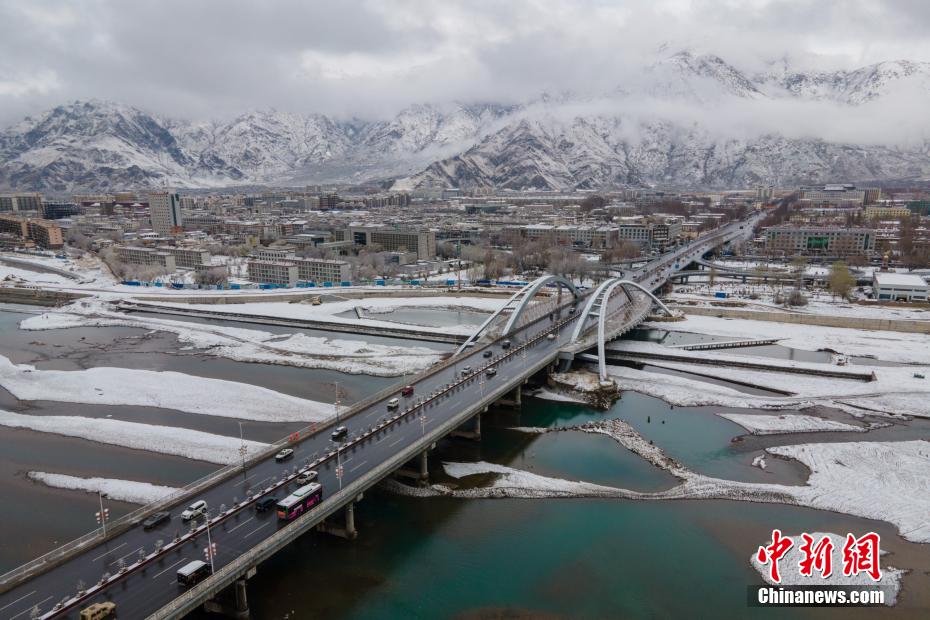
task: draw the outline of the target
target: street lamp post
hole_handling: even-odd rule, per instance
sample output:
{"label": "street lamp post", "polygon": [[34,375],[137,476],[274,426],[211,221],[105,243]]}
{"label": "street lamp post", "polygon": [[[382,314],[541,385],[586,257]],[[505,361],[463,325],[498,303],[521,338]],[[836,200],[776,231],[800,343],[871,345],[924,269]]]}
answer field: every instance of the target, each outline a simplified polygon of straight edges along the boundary
{"label": "street lamp post", "polygon": [[244,441],[242,422],[240,421],[238,422],[240,437],[240,444],[239,451],[241,459],[241,464],[244,476],[246,472],[246,458],[247,450]]}
{"label": "street lamp post", "polygon": [[208,545],[205,551],[210,562],[211,574],[214,574],[214,558],[216,550],[211,538],[210,525],[210,518],[209,509],[205,513],[207,537],[208,539]]}
{"label": "street lamp post", "polygon": [[102,537],[106,539],[106,523],[109,517],[109,509],[103,507],[103,499],[105,495],[102,491],[98,490],[99,505],[100,509],[96,516],[98,522],[102,527]]}

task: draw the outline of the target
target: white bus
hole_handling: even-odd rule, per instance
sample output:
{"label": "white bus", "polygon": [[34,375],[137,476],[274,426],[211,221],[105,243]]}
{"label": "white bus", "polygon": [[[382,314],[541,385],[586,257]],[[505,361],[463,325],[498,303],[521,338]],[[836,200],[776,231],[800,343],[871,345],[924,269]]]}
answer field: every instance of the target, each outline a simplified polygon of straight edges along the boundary
{"label": "white bus", "polygon": [[285,498],[276,504],[278,519],[288,521],[293,520],[317,504],[322,500],[322,488],[321,484],[314,482],[301,487]]}

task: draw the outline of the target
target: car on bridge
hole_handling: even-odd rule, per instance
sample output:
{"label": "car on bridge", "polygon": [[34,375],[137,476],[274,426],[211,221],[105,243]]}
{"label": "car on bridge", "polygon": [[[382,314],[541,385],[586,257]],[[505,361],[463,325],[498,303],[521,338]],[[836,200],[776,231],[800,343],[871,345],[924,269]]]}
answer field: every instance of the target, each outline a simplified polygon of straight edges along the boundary
{"label": "car on bridge", "polygon": [[274,507],[278,500],[276,497],[265,497],[255,502],[255,508],[257,512],[264,512]]}
{"label": "car on bridge", "polygon": [[414,387],[411,385],[406,385],[401,391],[401,395],[405,397],[411,396],[414,392]]}
{"label": "car on bridge", "polygon": [[198,500],[190,505],[190,506],[181,513],[181,519],[184,521],[188,521],[197,518],[206,514],[208,508],[206,500]]}
{"label": "car on bridge", "polygon": [[348,430],[346,426],[338,426],[331,434],[331,438],[335,441],[340,440],[348,434]]}
{"label": "car on bridge", "polygon": [[154,513],[143,521],[143,529],[147,530],[152,529],[164,522],[170,520],[170,513],[165,511],[160,511]]}
{"label": "car on bridge", "polygon": [[512,344],[510,340],[504,340],[501,345],[502,347],[502,349],[509,349],[511,345]]}
{"label": "car on bridge", "polygon": [[497,369],[493,367],[486,369],[486,376],[490,378],[491,377],[495,376],[497,373]]}
{"label": "car on bridge", "polygon": [[110,601],[95,603],[80,611],[80,620],[102,620],[106,618],[115,617],[116,613],[116,604]]}
{"label": "car on bridge", "polygon": [[387,403],[387,409],[389,410],[393,410],[398,409],[399,405],[399,401],[400,402],[398,398],[391,398]]}
{"label": "car on bridge", "polygon": [[319,474],[313,470],[308,470],[303,472],[302,472],[296,477],[295,481],[297,484],[304,485],[317,479]]}
{"label": "car on bridge", "polygon": [[286,448],[279,451],[274,457],[276,462],[281,462],[288,459],[292,457],[294,453],[294,450],[290,448]]}
{"label": "car on bridge", "polygon": [[489,358],[493,355],[493,352],[489,349],[487,350],[485,350],[482,357]]}
{"label": "car on bridge", "polygon": [[473,368],[470,365],[464,366],[461,371],[461,375],[464,377],[471,373],[472,369]]}

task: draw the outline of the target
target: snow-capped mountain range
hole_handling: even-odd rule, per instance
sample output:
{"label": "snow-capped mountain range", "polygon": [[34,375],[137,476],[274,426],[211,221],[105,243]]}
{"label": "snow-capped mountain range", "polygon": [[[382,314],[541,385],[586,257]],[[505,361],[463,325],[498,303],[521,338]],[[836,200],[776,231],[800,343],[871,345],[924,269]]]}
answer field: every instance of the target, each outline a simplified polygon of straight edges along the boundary
{"label": "snow-capped mountain range", "polygon": [[798,71],[786,59],[771,63],[762,71],[744,72],[715,55],[685,51],[662,57],[642,71],[642,77],[605,93],[545,95],[521,104],[427,104],[410,106],[389,120],[342,120],[319,114],[251,111],[229,121],[198,122],[158,117],[128,105],[97,100],[73,102],[26,119],[0,132],[0,187],[51,191],[100,190],[153,186],[214,187],[249,184],[289,185],[380,181],[397,188],[493,186],[516,189],[558,189],[639,186],[726,188],[847,180],[926,179],[930,176],[929,142],[912,134],[906,143],[827,139],[815,132],[782,131],[773,125],[737,132],[721,131],[721,122],[702,122],[738,108],[745,117],[767,117],[778,102],[834,107],[838,110],[862,110],[903,94],[930,95],[930,63],[903,61],[884,62],[848,71]]}

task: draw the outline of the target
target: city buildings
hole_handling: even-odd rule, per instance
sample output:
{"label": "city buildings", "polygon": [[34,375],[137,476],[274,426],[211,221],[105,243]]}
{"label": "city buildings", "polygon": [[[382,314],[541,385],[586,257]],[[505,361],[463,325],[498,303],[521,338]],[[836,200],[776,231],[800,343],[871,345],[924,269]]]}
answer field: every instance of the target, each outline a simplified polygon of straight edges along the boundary
{"label": "city buildings", "polygon": [[354,244],[367,246],[376,245],[383,251],[413,251],[417,253],[418,259],[423,260],[435,257],[436,253],[436,233],[430,230],[398,229],[375,226],[352,226],[342,232],[342,237],[336,240],[352,241]]}
{"label": "city buildings", "polygon": [[867,256],[875,251],[876,233],[875,229],[860,228],[775,226],[766,229],[765,242],[766,252],[772,255],[790,256],[794,255],[840,257],[859,255]]}
{"label": "city buildings", "polygon": [[42,204],[42,194],[38,193],[9,193],[7,194],[0,194],[0,212],[20,212],[27,211],[40,213]]}
{"label": "city buildings", "polygon": [[828,184],[823,186],[807,186],[799,188],[799,200],[813,205],[828,205],[840,207],[845,206],[861,206],[873,203],[880,197],[880,188],[859,188],[851,184]]}
{"label": "city buildings", "polygon": [[285,287],[294,287],[299,279],[297,263],[289,261],[251,260],[248,263],[248,278],[253,282],[260,284],[272,284]]}
{"label": "city buildings", "polygon": [[118,258],[123,262],[129,264],[149,266],[154,266],[163,268],[168,272],[172,272],[176,270],[177,266],[175,258],[170,252],[143,247],[131,246],[120,246],[116,248]]}
{"label": "city buildings", "polygon": [[162,235],[168,236],[177,233],[183,225],[183,219],[180,196],[176,193],[165,191],[149,193],[149,210],[152,229]]}
{"label": "city buildings", "polygon": [[352,277],[352,271],[350,262],[340,260],[326,259],[301,258],[292,261],[297,265],[298,273],[297,278],[301,281],[317,283],[351,281]]}
{"label": "city buildings", "polygon": [[169,253],[174,257],[177,267],[192,269],[202,269],[210,264],[211,256],[209,252],[205,249],[193,247],[165,246],[160,246],[158,250]]}
{"label": "city buildings", "polygon": [[0,231],[16,235],[23,240],[28,240],[43,248],[50,249],[58,249],[63,247],[64,243],[62,229],[55,223],[47,220],[13,215],[0,215]]}

